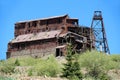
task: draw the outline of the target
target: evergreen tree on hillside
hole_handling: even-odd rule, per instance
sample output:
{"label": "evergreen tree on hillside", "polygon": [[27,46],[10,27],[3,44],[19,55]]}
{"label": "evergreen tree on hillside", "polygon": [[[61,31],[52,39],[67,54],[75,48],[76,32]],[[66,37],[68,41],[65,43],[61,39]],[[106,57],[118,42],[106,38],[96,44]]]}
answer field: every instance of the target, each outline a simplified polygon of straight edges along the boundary
{"label": "evergreen tree on hillside", "polygon": [[77,58],[72,50],[72,48],[71,44],[69,44],[67,49],[67,53],[66,57],[67,63],[64,64],[63,73],[63,75],[62,76],[67,78],[71,80],[82,80],[82,75],[80,71],[80,66],[78,62]]}

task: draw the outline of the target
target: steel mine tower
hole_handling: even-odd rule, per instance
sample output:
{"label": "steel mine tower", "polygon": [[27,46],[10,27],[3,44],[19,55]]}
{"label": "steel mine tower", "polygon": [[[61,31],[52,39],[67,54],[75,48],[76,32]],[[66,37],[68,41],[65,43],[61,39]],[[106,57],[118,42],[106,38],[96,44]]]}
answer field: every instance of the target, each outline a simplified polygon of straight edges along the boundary
{"label": "steel mine tower", "polygon": [[110,54],[109,46],[108,46],[106,34],[105,30],[102,16],[102,12],[100,11],[94,11],[94,13],[91,26],[91,34],[94,34],[94,37],[91,37],[91,42],[92,40],[91,44],[94,43],[95,45],[95,47],[98,51],[108,53],[106,54]]}

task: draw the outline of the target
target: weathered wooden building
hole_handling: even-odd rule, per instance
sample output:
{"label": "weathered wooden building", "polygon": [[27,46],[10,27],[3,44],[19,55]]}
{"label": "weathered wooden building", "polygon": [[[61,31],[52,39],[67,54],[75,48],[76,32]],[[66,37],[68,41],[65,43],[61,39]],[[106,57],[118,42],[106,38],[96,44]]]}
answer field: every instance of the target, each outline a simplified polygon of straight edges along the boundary
{"label": "weathered wooden building", "polygon": [[[41,57],[50,54],[54,54],[56,56],[61,56],[65,54],[67,42],[71,42],[74,46],[74,49],[79,52],[84,50],[90,48],[91,43],[90,42],[90,31],[91,29],[87,27],[79,27],[78,24],[78,19],[74,18],[69,18],[69,16],[68,15],[64,15],[62,16],[58,16],[41,19],[35,20],[26,21],[18,22],[15,25],[14,39],[11,40],[8,44],[8,49],[6,54],[7,56],[7,58],[14,57],[22,56],[26,56]],[[94,44],[91,46],[94,47]]]}

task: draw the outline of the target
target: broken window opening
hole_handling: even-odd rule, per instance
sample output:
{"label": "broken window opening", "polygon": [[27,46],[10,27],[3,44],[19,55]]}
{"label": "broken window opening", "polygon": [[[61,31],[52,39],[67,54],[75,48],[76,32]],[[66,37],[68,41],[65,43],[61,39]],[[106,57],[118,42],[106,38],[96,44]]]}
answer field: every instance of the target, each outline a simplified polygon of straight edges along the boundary
{"label": "broken window opening", "polygon": [[58,23],[61,23],[62,21],[63,20],[59,18],[58,21]]}
{"label": "broken window opening", "polygon": [[76,50],[81,50],[83,48],[83,44],[81,43],[77,43]]}
{"label": "broken window opening", "polygon": [[63,53],[60,48],[56,48],[56,56],[55,54],[56,57],[61,56],[63,56]]}
{"label": "broken window opening", "polygon": [[40,25],[46,25],[47,21],[45,20],[41,20]]}
{"label": "broken window opening", "polygon": [[13,44],[9,43],[8,45],[8,49],[13,49]]}
{"label": "broken window opening", "polygon": [[29,29],[31,27],[29,22],[28,25]]}
{"label": "broken window opening", "polygon": [[25,23],[21,23],[19,28],[22,29],[26,28],[25,27]]}
{"label": "broken window opening", "polygon": [[32,26],[36,27],[37,25],[37,21],[33,21],[32,24]]}
{"label": "broken window opening", "polygon": [[59,38],[61,39],[58,39],[59,44],[62,45],[66,43],[67,41],[63,38]]}
{"label": "broken window opening", "polygon": [[17,44],[16,45],[17,50],[20,50],[20,46],[21,45]]}
{"label": "broken window opening", "polygon": [[11,57],[11,53],[9,52],[7,52],[7,59]]}
{"label": "broken window opening", "polygon": [[25,49],[25,43],[24,43],[22,44],[21,45],[21,49]]}
{"label": "broken window opening", "polygon": [[78,26],[78,23],[76,22],[73,23],[75,24],[73,25]]}
{"label": "broken window opening", "polygon": [[48,25],[46,28],[46,31],[49,31]]}

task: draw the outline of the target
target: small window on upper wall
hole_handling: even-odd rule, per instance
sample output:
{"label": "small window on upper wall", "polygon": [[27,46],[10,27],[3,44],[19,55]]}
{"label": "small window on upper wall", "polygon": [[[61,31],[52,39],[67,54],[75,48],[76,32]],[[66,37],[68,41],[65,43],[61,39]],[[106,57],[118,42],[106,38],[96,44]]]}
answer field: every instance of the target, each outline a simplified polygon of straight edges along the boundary
{"label": "small window on upper wall", "polygon": [[20,29],[18,27],[20,26],[17,24],[15,24],[15,29]]}
{"label": "small window on upper wall", "polygon": [[9,45],[10,49],[13,49],[14,48],[13,45]]}
{"label": "small window on upper wall", "polygon": [[37,25],[37,21],[33,21],[32,24],[32,26],[36,27]]}
{"label": "small window on upper wall", "polygon": [[46,25],[47,21],[45,20],[41,20],[40,25]]}
{"label": "small window on upper wall", "polygon": [[47,26],[49,23],[47,19],[46,24]]}
{"label": "small window on upper wall", "polygon": [[74,22],[74,25],[77,26],[78,25],[77,22]]}
{"label": "small window on upper wall", "polygon": [[28,27],[30,28],[30,23],[28,23]]}
{"label": "small window on upper wall", "polygon": [[61,23],[62,21],[63,20],[59,18],[58,21],[58,23]]}
{"label": "small window on upper wall", "polygon": [[21,30],[23,28],[25,28],[25,23],[21,23],[20,26]]}
{"label": "small window on upper wall", "polygon": [[20,49],[20,45],[18,44],[16,44],[17,49],[19,50]]}

